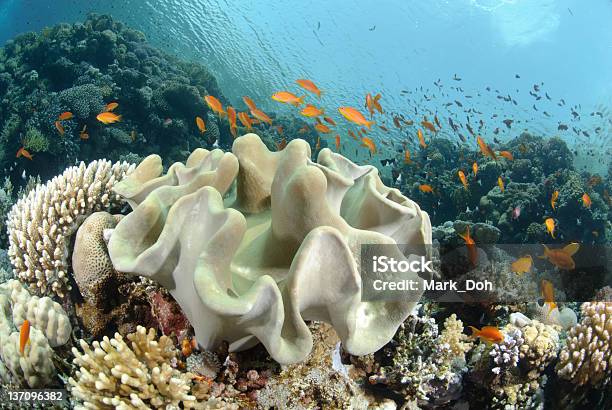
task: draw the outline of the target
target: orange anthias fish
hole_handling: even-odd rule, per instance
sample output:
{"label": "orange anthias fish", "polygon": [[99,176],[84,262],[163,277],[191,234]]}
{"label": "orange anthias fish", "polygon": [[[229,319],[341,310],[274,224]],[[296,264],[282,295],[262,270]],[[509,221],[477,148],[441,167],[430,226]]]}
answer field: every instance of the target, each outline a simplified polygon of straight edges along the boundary
{"label": "orange anthias fish", "polygon": [[511,152],[507,151],[501,151],[500,150],[499,155],[507,159],[508,160],[512,161],[514,158]]}
{"label": "orange anthias fish", "polygon": [[336,151],[340,152],[340,148],[341,140],[340,135],[336,135],[335,137],[335,141]]}
{"label": "orange anthias fish", "polygon": [[292,93],[287,91],[280,91],[273,94],[271,98],[276,101],[281,103],[293,105],[297,107],[303,102],[303,96],[299,97]]}
{"label": "orange anthias fish", "polygon": [[410,153],[406,148],[404,158],[404,162],[405,164],[409,164],[412,163]]}
{"label": "orange anthias fish", "polygon": [[336,126],[337,125],[335,121],[329,117],[323,117],[324,121],[325,121],[329,124],[333,126]]}
{"label": "orange anthias fish", "polygon": [[318,132],[326,134],[331,132],[331,129],[327,126],[321,123],[317,123],[314,127]]}
{"label": "orange anthias fish", "polygon": [[[84,125],[82,129],[79,134],[79,137],[84,140],[89,139],[89,135],[87,132],[87,125]],[[133,138],[132,141],[134,140]]]}
{"label": "orange anthias fish", "polygon": [[532,267],[533,261],[531,255],[525,255],[512,263],[511,266],[512,272],[513,272],[519,275],[530,272]]}
{"label": "orange anthias fish", "polygon": [[545,221],[545,225],[547,229],[548,233],[550,233],[551,236],[554,240],[555,238],[554,234],[555,226],[555,222],[553,218],[547,218]]}
{"label": "orange anthias fish", "polygon": [[375,111],[374,110],[373,99],[370,93],[369,92],[366,96],[366,99],[364,107],[367,108],[369,112],[371,117],[373,116]]}
{"label": "orange anthias fish", "polygon": [[121,119],[121,115],[117,115],[111,112],[104,112],[97,115],[97,120],[105,124],[112,124],[120,121]]}
{"label": "orange anthias fish", "polygon": [[308,91],[312,92],[320,98],[322,92],[319,89],[311,80],[305,79],[299,79],[295,81],[297,84]]}
{"label": "orange anthias fish", "polygon": [[465,242],[468,254],[468,257],[473,267],[477,266],[478,254],[476,245],[474,240],[470,234],[470,227],[468,226],[465,234],[458,234]]}
{"label": "orange anthias fish", "polygon": [[16,158],[19,158],[23,156],[23,157],[28,159],[32,161],[33,157],[24,147],[22,147],[17,151],[16,156]]}
{"label": "orange anthias fish", "polygon": [[242,98],[244,102],[251,111],[257,109],[257,108],[254,102],[251,98],[247,96],[243,96]]}
{"label": "orange anthias fish", "polygon": [[544,249],[544,254],[538,257],[547,260],[558,268],[566,270],[571,270],[575,268],[575,263],[572,257],[579,249],[580,245],[577,243],[570,243],[570,244],[560,249],[550,249],[545,245],[543,245]]}
{"label": "orange anthias fish", "polygon": [[61,136],[63,136],[65,134],[65,130],[60,121],[55,121],[55,127]]}
{"label": "orange anthias fish", "polygon": [[494,152],[484,141],[481,137],[482,136],[477,136],[477,142],[481,151],[481,153],[485,156],[487,156],[496,161],[498,159],[497,158]]}
{"label": "orange anthias fish", "polygon": [[237,114],[238,118],[244,127],[245,127],[249,130],[252,130],[252,125],[251,120],[246,112],[240,112]]}
{"label": "orange anthias fish", "polygon": [[320,116],[324,114],[324,110],[318,108],[311,104],[308,104],[299,112],[303,115],[307,117],[316,117]]}
{"label": "orange anthias fish", "polygon": [[68,120],[73,118],[73,114],[72,113],[67,111],[68,112],[64,112],[59,115],[58,120],[61,121]]}
{"label": "orange anthias fish", "polygon": [[418,129],[417,132],[417,136],[419,140],[419,143],[422,148],[426,148],[427,145],[426,144],[424,138],[423,133],[421,129]]}
{"label": "orange anthias fish", "polygon": [[368,148],[371,154],[376,154],[377,150],[376,146],[372,139],[371,139],[367,137],[362,137],[361,139],[362,145]]}
{"label": "orange anthias fish", "polygon": [[541,289],[542,295],[544,299],[544,303],[548,305],[549,309],[548,314],[557,307],[554,296],[554,286],[550,281],[543,279],[541,282]]}
{"label": "orange anthias fish", "polygon": [[276,127],[277,133],[282,136],[284,133],[284,129],[282,125],[280,125]]}
{"label": "orange anthias fish", "polygon": [[478,170],[478,166],[477,162],[474,162],[472,166],[472,168],[474,176],[477,176]]}
{"label": "orange anthias fish", "polygon": [[251,114],[257,119],[263,122],[267,123],[271,125],[272,123],[272,119],[262,111],[258,109],[253,109],[255,110],[251,110]]}
{"label": "orange anthias fish", "polygon": [[28,320],[26,318],[20,327],[19,342],[20,340],[19,348],[20,354],[23,356],[26,345],[30,340],[30,324]]}
{"label": "orange anthias fish", "polygon": [[468,326],[472,331],[472,337],[476,338],[477,337],[484,341],[488,343],[499,343],[504,340],[504,336],[502,332],[498,328],[494,326],[485,326],[480,330],[473,326]]}
{"label": "orange anthias fish", "polygon": [[119,105],[117,102],[111,102],[107,104],[105,108],[105,111],[110,112],[114,111]]}
{"label": "orange anthias fish", "polygon": [[351,130],[348,131],[349,136],[355,140],[358,140],[357,135],[356,137],[355,133]]}
{"label": "orange anthias fish", "polygon": [[228,106],[227,109],[228,120],[230,125],[230,131],[233,137],[236,138],[237,136],[236,110],[231,107],[232,106]]}
{"label": "orange anthias fish", "polygon": [[204,99],[209,108],[214,112],[220,116],[222,116],[226,113],[224,112],[222,104],[216,97],[208,95],[204,97]]}
{"label": "orange anthias fish", "polygon": [[437,132],[434,125],[430,122],[425,120],[424,119],[421,123],[422,126],[432,132]]}
{"label": "orange anthias fish", "polygon": [[419,189],[421,192],[428,193],[432,193],[433,191],[433,187],[432,189],[431,185],[426,184],[422,184],[420,186],[419,184]]}
{"label": "orange anthias fish", "polygon": [[581,199],[583,199],[582,200],[584,207],[589,208],[590,208],[592,203],[591,200],[590,196],[586,193],[584,193]]}
{"label": "orange anthias fish", "polygon": [[504,183],[501,177],[502,176],[499,176],[497,182],[500,189],[502,193],[506,190],[505,189]]}
{"label": "orange anthias fish", "polygon": [[363,114],[354,108],[345,106],[337,108],[338,110],[343,117],[349,121],[354,123],[360,126],[365,126],[369,128],[375,123],[372,121],[367,121]]}
{"label": "orange anthias fish", "polygon": [[277,151],[282,151],[287,145],[287,140],[284,138],[283,137],[279,143],[277,143]]}
{"label": "orange anthias fish", "polygon": [[554,191],[553,193],[550,201],[552,209],[555,210],[556,202],[559,196],[559,191]]}
{"label": "orange anthias fish", "polygon": [[196,124],[200,132],[201,133],[203,134],[206,130],[205,123],[203,119],[201,117],[197,116],[196,115],[196,120],[195,118]]}
{"label": "orange anthias fish", "polygon": [[458,176],[461,182],[466,190],[468,189],[468,183],[465,175],[463,171],[461,170],[458,171]]}

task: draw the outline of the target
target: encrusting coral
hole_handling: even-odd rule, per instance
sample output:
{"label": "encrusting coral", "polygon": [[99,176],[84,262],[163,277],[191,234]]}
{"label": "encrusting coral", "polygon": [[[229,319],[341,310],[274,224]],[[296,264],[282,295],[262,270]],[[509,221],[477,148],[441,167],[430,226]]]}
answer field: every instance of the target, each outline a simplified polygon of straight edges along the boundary
{"label": "encrusting coral", "polygon": [[567,344],[560,353],[557,367],[558,375],[579,385],[606,386],[611,382],[612,357],[611,337],[612,333],[612,302],[586,302],[581,305],[582,320],[568,331]]}
{"label": "encrusting coral", "polygon": [[[12,279],[0,285],[0,359],[4,366],[0,366],[0,377],[3,381],[33,388],[47,387],[53,385],[55,381],[56,370],[52,360],[53,352],[52,348],[66,344],[70,337],[72,331],[68,316],[60,305],[47,297],[32,296],[22,285],[19,281]],[[20,334],[19,329],[26,319],[30,322],[29,342],[25,347],[23,355],[19,352],[20,342]]]}
{"label": "encrusting coral", "polygon": [[[301,361],[312,348],[312,337],[304,320],[321,320],[332,324],[348,352],[355,354],[372,353],[387,343],[420,298],[421,293],[403,294],[404,299],[391,301],[362,301],[362,282],[372,278],[359,276],[361,244],[387,244],[386,251],[398,260],[405,260],[397,244],[410,244],[423,247],[431,242],[431,227],[428,216],[412,201],[382,184],[375,167],[357,165],[327,149],[320,151],[317,162],[312,162],[310,147],[304,140],[295,139],[281,152],[270,152],[256,134],[248,134],[235,140],[231,153],[198,149],[191,154],[186,164],[173,164],[165,176],[159,176],[162,169],[159,157],[149,157],[142,162],[131,176],[116,186],[115,191],[126,199],[133,209],[112,232],[108,248],[115,269],[152,278],[168,289],[181,306],[194,328],[198,342],[207,349],[229,340],[231,350],[241,350],[260,342],[280,364]],[[224,202],[223,198],[236,178],[236,191]],[[416,281],[422,280],[414,271],[405,276]]]}
{"label": "encrusting coral", "polygon": [[111,191],[112,187],[134,168],[129,163],[114,163],[104,160],[97,160],[86,166],[83,162],[78,166],[71,167],[45,184],[38,185],[25,196],[18,200],[9,213],[7,220],[9,239],[9,256],[13,265],[16,277],[36,292],[45,295],[56,295],[62,298],[70,288],[68,273],[69,269],[68,248],[71,236],[85,217],[96,211],[112,209],[121,204],[120,198]]}

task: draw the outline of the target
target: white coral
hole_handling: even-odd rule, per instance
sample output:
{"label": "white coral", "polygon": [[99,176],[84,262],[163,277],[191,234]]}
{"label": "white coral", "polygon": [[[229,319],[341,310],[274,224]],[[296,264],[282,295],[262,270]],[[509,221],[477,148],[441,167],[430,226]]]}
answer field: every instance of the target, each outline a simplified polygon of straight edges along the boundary
{"label": "white coral", "polygon": [[611,338],[612,332],[612,302],[586,302],[581,305],[582,317],[581,322],[571,328],[568,333],[567,344],[562,350],[559,356],[559,362],[557,366],[558,374],[562,377],[570,380],[579,385],[590,384],[594,386],[604,386],[609,384],[611,380],[612,358]]}
{"label": "white coral", "polygon": [[171,339],[165,336],[156,339],[155,329],[148,330],[138,325],[137,332],[127,335],[128,343],[117,332],[112,339],[105,337],[101,342],[95,341],[91,346],[81,338],[80,345],[82,352],[75,347],[71,350],[75,356],[74,364],[80,367],[75,377],[69,379],[70,389],[73,397],[80,403],[76,408],[117,409],[180,408],[193,408],[196,404],[196,397],[190,394],[192,374],[181,372],[171,366],[176,360],[177,352]]}
{"label": "white coral", "polygon": [[[5,366],[1,368],[5,378],[10,377],[21,385],[25,385],[34,388],[48,386],[56,374],[52,359],[53,353],[52,348],[66,343],[70,337],[71,329],[68,316],[60,305],[47,297],[40,298],[32,295],[15,279],[0,285],[0,358]],[[20,342],[20,334],[19,329],[26,318],[30,323],[30,329],[29,342],[25,347],[23,355],[19,352]],[[9,376],[6,370],[11,371]]]}
{"label": "white coral", "polygon": [[[384,186],[375,167],[357,165],[327,149],[321,151],[316,163],[310,160],[310,147],[304,140],[292,140],[282,152],[270,152],[256,135],[248,134],[235,140],[232,152],[196,150],[185,164],[174,164],[166,176],[160,176],[161,166],[157,157],[149,157],[140,164],[134,174],[116,186],[116,191],[125,196],[135,210],[119,223],[111,235],[108,248],[114,266],[118,271],[134,273],[152,278],[168,289],[180,304],[195,330],[198,342],[208,349],[227,339],[232,350],[245,349],[260,340],[275,360],[288,364],[304,359],[312,347],[312,338],[305,320],[322,320],[333,325],[348,352],[360,355],[376,351],[389,341],[421,296],[421,292],[403,293],[395,300],[365,300],[363,292],[378,276],[365,276],[361,268],[361,244],[385,245],[383,252],[399,261],[404,259],[398,244],[409,244],[417,248],[408,258],[417,258],[416,253],[427,254],[425,244],[431,244],[431,227],[428,215],[397,190]],[[237,183],[235,197],[223,198],[235,179]],[[401,278],[422,281],[414,271]]]}
{"label": "white coral", "polygon": [[96,211],[106,210],[121,203],[119,197],[111,191],[114,185],[134,168],[128,163],[114,163],[104,160],[98,160],[86,166],[83,162],[78,166],[71,167],[45,184],[39,184],[15,204],[8,216],[7,223],[10,244],[8,253],[14,268],[15,275],[24,283],[29,284],[32,290],[42,294],[53,294],[63,297],[70,288],[68,278],[68,247],[71,235],[75,232],[83,218]]}

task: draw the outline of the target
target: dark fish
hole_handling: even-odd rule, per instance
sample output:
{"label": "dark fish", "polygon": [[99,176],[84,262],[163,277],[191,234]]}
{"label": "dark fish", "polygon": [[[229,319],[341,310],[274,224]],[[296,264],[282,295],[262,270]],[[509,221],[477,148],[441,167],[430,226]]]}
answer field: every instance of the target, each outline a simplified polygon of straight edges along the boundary
{"label": "dark fish", "polygon": [[515,74],[515,78],[518,78],[516,79],[520,78],[520,75],[519,74]]}
{"label": "dark fish", "polygon": [[444,106],[446,107],[448,107],[454,104],[452,103],[448,102],[450,103],[445,103]]}
{"label": "dark fish", "polygon": [[571,111],[572,116],[573,114],[574,119],[579,118],[579,113],[574,110],[573,108]]}
{"label": "dark fish", "polygon": [[571,9],[569,8],[568,7],[568,12],[569,12],[572,17],[573,15],[573,13]]}
{"label": "dark fish", "polygon": [[461,78],[458,77],[456,73],[453,77],[453,80],[457,81],[461,81]]}
{"label": "dark fish", "polygon": [[384,166],[389,166],[387,165],[391,164],[395,165],[396,161],[395,159],[384,159],[380,161],[383,167]]}
{"label": "dark fish", "polygon": [[475,134],[471,126],[469,125],[471,124],[466,124],[466,126],[468,130],[472,136],[475,136]]}
{"label": "dark fish", "polygon": [[551,115],[545,111],[543,111],[543,114],[548,117],[551,117]]}
{"label": "dark fish", "polygon": [[535,105],[534,103],[533,106],[532,106],[535,111],[539,111],[538,110]]}
{"label": "dark fish", "polygon": [[454,131],[457,131],[457,128],[452,119],[452,118],[448,117],[450,118],[448,118],[449,124]]}
{"label": "dark fish", "polygon": [[558,130],[560,131],[564,131],[568,130],[568,126],[564,124],[560,123],[559,122]]}
{"label": "dark fish", "polygon": [[460,133],[458,133],[458,135],[461,140],[461,141],[465,143],[466,142],[466,138]]}
{"label": "dark fish", "polygon": [[588,132],[583,130],[582,132],[584,136],[585,135],[588,139],[590,136]]}
{"label": "dark fish", "polygon": [[493,139],[495,143],[500,144],[500,143],[499,139],[498,139],[494,137]]}
{"label": "dark fish", "polygon": [[562,106],[566,104],[565,103],[564,99],[560,99],[560,104],[558,105]]}
{"label": "dark fish", "polygon": [[496,129],[492,132],[496,135],[500,134],[499,133],[499,128],[494,128]]}
{"label": "dark fish", "polygon": [[457,106],[462,107],[464,106],[458,101],[456,100],[454,101]]}
{"label": "dark fish", "polygon": [[491,89],[488,85],[486,88],[487,91],[491,91]]}
{"label": "dark fish", "polygon": [[529,91],[529,94],[532,96],[537,98],[538,96],[537,94],[531,91]]}
{"label": "dark fish", "polygon": [[510,129],[513,122],[514,121],[510,119],[506,119],[502,121],[507,127],[509,129]]}
{"label": "dark fish", "polygon": [[550,96],[545,92],[545,95],[548,100],[551,100]]}
{"label": "dark fish", "polygon": [[540,90],[540,89],[539,85],[535,84],[534,83],[533,88],[535,92],[539,92]]}
{"label": "dark fish", "polygon": [[369,31],[374,31],[376,29],[376,25],[375,25],[371,27],[370,26]]}

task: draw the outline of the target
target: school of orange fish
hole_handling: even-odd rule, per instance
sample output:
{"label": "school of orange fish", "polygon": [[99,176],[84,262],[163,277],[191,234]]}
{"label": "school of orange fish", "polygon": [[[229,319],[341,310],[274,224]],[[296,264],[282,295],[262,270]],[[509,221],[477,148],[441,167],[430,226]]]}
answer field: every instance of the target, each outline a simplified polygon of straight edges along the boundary
{"label": "school of orange fish", "polygon": [[[370,156],[377,154],[378,148],[374,140],[366,135],[376,123],[373,119],[376,114],[383,114],[380,93],[375,95],[368,93],[365,97],[364,107],[369,114],[370,120],[356,108],[349,106],[342,106],[337,108],[338,113],[347,121],[359,127],[356,132],[349,129],[348,134],[352,139],[357,141],[370,152]],[[272,126],[272,118],[261,110],[250,97],[244,95],[243,100],[248,110],[238,112],[231,106],[224,107],[215,96],[205,95],[204,100],[209,109],[220,117],[227,116],[231,134],[235,139],[238,135],[237,119],[249,132],[256,124],[265,123]],[[333,134],[332,130],[337,124],[331,117],[327,116],[324,109],[313,104],[304,102],[306,97],[285,90],[274,93],[271,97],[274,101],[300,109],[299,113],[305,117],[314,119],[313,127],[320,135]],[[560,269],[572,269],[576,266],[572,258],[579,248],[579,244],[572,243],[560,249],[550,249],[544,245],[544,254],[538,257],[547,260]],[[471,326],[472,336],[490,343],[500,343],[503,339],[503,333],[495,326],[486,326],[480,329]],[[443,127],[435,114],[432,122],[425,117],[420,123],[423,128],[417,128],[416,135],[419,145],[422,149],[427,147],[424,129],[434,135]],[[500,157],[507,161],[514,160],[513,154],[508,151],[495,152],[480,135],[475,135],[477,144],[482,155],[497,162]],[[97,115],[96,119],[103,124],[108,125],[121,121],[122,116],[113,113],[120,105],[114,101],[107,104],[102,112]],[[549,314],[556,306],[553,284],[549,281],[542,280],[540,286],[544,302],[549,308]],[[531,272],[533,261],[532,255],[524,255],[511,264],[512,271],[520,275]],[[468,258],[474,267],[477,263],[477,247],[468,227],[466,233],[458,235],[464,240],[468,253]],[[296,84],[320,99],[322,92],[313,81],[306,79],[297,79]],[[58,117],[54,124],[61,137],[65,134],[63,122],[72,120],[75,116],[70,112],[63,112]],[[29,338],[29,323],[26,319],[20,330],[20,351],[22,355]],[[396,128],[413,125],[414,121],[395,115],[392,120]],[[549,216],[544,223],[549,234],[555,239],[555,220]],[[459,181],[465,189],[469,190],[468,178],[463,170],[457,172]],[[206,131],[206,123],[200,116],[196,116],[195,123],[201,135]],[[15,156],[33,160],[33,155],[22,146]],[[404,141],[404,163],[408,165],[412,164],[411,154]],[[434,194],[434,188],[428,184],[420,184],[418,188],[421,192]],[[339,133],[335,133],[334,144],[336,151],[341,152],[342,140]],[[551,207],[554,212],[560,191],[554,191],[550,200]],[[90,138],[85,124],[78,134],[83,141]],[[581,199],[584,206],[588,208],[592,205],[589,195],[585,192]],[[282,151],[288,143],[284,137],[277,144],[277,149]],[[497,183],[501,191],[506,190],[503,178],[499,175]],[[474,178],[478,173],[478,163],[473,161],[471,167]],[[321,146],[321,137],[318,136],[315,146],[317,151]],[[308,131],[308,124],[298,131],[303,134]],[[277,126],[276,130],[282,137],[283,131],[282,126]],[[382,123],[379,128],[384,131],[389,131]],[[132,141],[135,140],[135,131],[132,131]]]}

